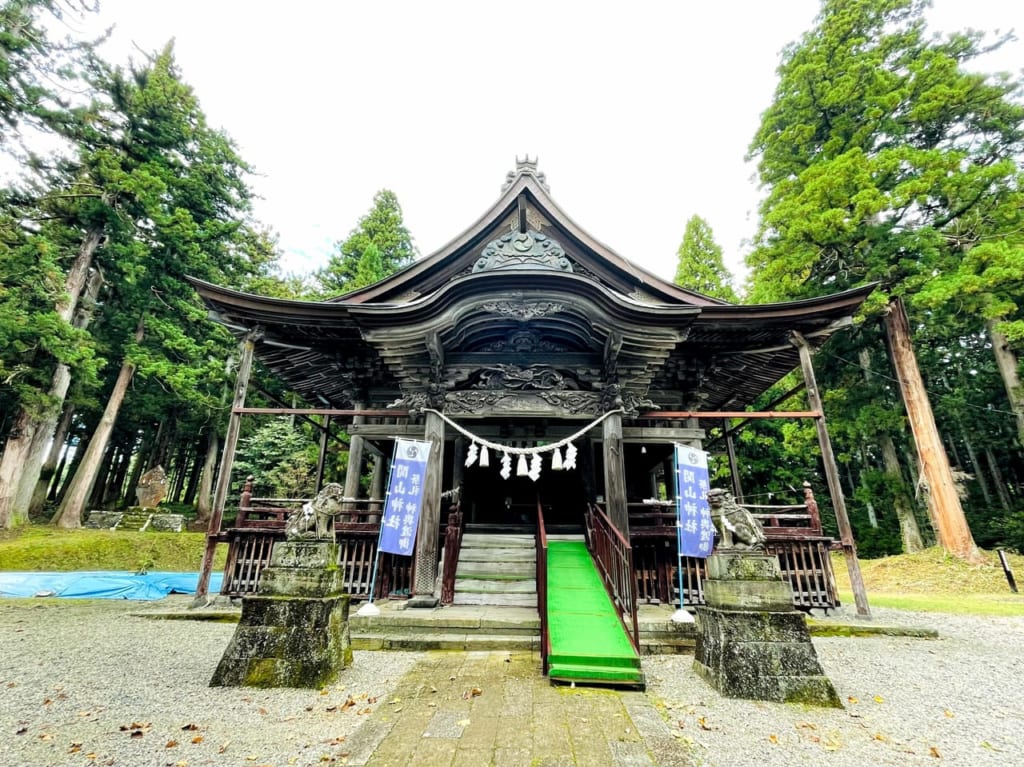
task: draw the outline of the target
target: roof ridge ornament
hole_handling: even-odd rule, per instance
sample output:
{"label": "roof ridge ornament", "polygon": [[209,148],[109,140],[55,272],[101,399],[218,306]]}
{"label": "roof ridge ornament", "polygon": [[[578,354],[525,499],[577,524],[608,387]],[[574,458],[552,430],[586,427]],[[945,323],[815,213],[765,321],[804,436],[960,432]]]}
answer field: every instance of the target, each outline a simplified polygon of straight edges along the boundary
{"label": "roof ridge ornament", "polygon": [[535,157],[532,161],[527,154],[522,160],[516,155],[516,167],[514,171],[509,171],[506,176],[506,180],[502,186],[502,192],[507,191],[513,184],[518,176],[525,175],[529,175],[536,179],[538,183],[546,192],[550,193],[550,189],[546,181],[546,175],[538,170],[539,157]]}
{"label": "roof ridge ornament", "polygon": [[472,270],[473,273],[491,270],[529,270],[544,269],[572,273],[574,268],[561,246],[556,240],[530,229],[524,232],[509,232],[494,240],[484,247]]}

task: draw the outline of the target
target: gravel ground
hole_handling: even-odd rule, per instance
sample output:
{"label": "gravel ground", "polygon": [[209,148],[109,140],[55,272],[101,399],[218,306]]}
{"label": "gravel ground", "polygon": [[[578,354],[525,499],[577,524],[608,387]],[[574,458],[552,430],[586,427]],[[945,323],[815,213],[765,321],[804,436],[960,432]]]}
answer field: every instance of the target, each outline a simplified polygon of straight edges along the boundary
{"label": "gravel ground", "polygon": [[[415,653],[357,651],[355,664],[327,691],[208,688],[207,683],[234,630],[234,624],[146,620],[129,614],[166,605],[72,600],[0,600],[0,766],[5,767],[47,767],[99,765],[194,767],[205,764],[285,767],[345,762],[346,738],[386,702],[399,679],[423,655]],[[728,766],[853,765],[1024,765],[1024,619],[923,615],[875,609],[877,620],[939,629],[939,640],[890,637],[815,639],[818,654],[846,707],[837,710],[724,699],[691,673],[692,655],[645,658],[649,696],[660,706],[683,749],[689,744],[695,764]]]}
{"label": "gravel ground", "polygon": [[720,767],[792,767],[798,765],[916,765],[980,767],[987,765],[1009,767],[1024,764],[1024,619],[920,614],[874,608],[875,621],[938,629],[939,639],[885,637],[869,638],[821,638],[813,641],[823,667],[844,703],[844,710],[732,700],[721,697],[700,679],[685,672],[692,658],[655,657],[645,661],[649,690],[682,738],[693,745],[696,764]]}
{"label": "gravel ground", "polygon": [[188,621],[161,621],[133,617],[128,613],[157,607],[116,601],[0,600],[0,766],[11,767],[114,765],[129,767],[219,765],[307,766],[342,760],[346,739],[379,705],[420,655],[400,652],[356,652],[356,661],[327,691],[209,688],[207,684],[234,631],[235,624]]}

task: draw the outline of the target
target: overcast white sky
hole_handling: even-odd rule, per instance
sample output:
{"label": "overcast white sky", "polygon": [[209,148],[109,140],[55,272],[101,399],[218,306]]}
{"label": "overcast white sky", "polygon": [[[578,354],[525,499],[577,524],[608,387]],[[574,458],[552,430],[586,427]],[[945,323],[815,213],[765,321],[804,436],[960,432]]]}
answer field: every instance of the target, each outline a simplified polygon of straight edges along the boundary
{"label": "overcast white sky", "polygon": [[[739,0],[618,3],[520,0],[516,2],[266,2],[231,0],[101,0],[101,24],[117,24],[107,55],[116,60],[160,47],[173,36],[177,60],[211,121],[235,137],[245,158],[259,171],[257,217],[279,233],[287,270],[305,273],[323,264],[335,241],[345,237],[382,187],[395,191],[421,254],[431,253],[459,234],[493,203],[517,155],[538,157],[555,199],[578,224],[625,257],[670,280],[686,220],[695,213],[709,221],[732,269],[738,272],[756,224],[757,186],[743,156],[773,93],[780,50],[808,29],[818,8],[817,0]],[[1024,29],[1024,5],[1017,0],[937,0],[929,17],[936,29]],[[986,70],[1024,69],[1024,43],[1017,40],[992,59]]]}

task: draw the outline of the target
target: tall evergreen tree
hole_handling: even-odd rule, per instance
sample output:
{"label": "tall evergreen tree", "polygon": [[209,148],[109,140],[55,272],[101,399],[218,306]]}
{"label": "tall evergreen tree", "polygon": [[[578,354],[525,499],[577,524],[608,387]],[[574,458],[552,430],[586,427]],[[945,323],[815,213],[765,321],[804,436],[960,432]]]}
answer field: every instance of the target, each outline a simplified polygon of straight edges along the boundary
{"label": "tall evergreen tree", "polygon": [[[925,0],[825,0],[813,28],[784,52],[774,102],[765,113],[750,149],[767,193],[761,207],[761,225],[749,262],[754,300],[794,299],[833,292],[874,280],[881,283],[867,312],[883,307],[891,296],[908,295],[912,311],[919,286],[959,264],[964,244],[995,235],[993,222],[1008,222],[1019,217],[1020,157],[1024,148],[1024,107],[1019,102],[1021,83],[1008,75],[988,76],[967,71],[965,65],[991,47],[978,32],[957,33],[944,38],[925,34]],[[962,519],[958,501],[953,497],[939,519]],[[932,494],[947,490],[945,479],[932,482]],[[917,311],[910,327],[933,319]],[[956,553],[974,556],[969,539]],[[889,328],[907,327],[907,322],[891,322]]]}
{"label": "tall evergreen tree", "polygon": [[315,274],[321,292],[327,295],[335,295],[348,292],[374,283],[410,264],[418,256],[411,236],[403,221],[401,208],[393,191],[385,189],[376,193],[371,210],[361,218],[346,240],[337,243],[337,252],[332,255],[327,266]]}
{"label": "tall evergreen tree", "polygon": [[702,294],[735,303],[738,299],[732,284],[732,276],[724,264],[721,247],[716,243],[711,226],[700,216],[694,215],[687,222],[682,241],[677,252],[678,260],[674,281],[676,285],[693,290]]}

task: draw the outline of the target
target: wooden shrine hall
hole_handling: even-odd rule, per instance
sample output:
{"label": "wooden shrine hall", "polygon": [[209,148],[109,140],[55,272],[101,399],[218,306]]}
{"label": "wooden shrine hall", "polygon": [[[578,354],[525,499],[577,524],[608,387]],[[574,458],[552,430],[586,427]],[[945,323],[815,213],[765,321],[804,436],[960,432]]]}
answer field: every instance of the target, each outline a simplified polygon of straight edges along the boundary
{"label": "wooden shrine hall", "polygon": [[[323,302],[270,299],[193,280],[211,315],[241,339],[242,356],[199,590],[204,596],[216,544],[230,546],[222,594],[239,596],[252,592],[273,541],[282,539],[287,502],[252,498],[251,487],[243,491],[235,523],[221,530],[226,502],[243,488],[231,485],[232,459],[242,416],[290,412],[314,420],[326,438],[338,430],[347,435],[350,462],[344,487],[347,513],[338,518],[335,531],[352,596],[367,598],[383,500],[383,478],[397,436],[431,441],[415,557],[382,556],[376,597],[409,595],[409,606],[483,602],[489,597],[480,582],[517,583],[512,566],[501,576],[485,571],[490,558],[470,544],[478,538],[503,551],[515,542],[537,551],[546,538],[583,534],[626,618],[638,601],[700,604],[703,561],[678,558],[670,476],[673,443],[702,447],[710,427],[734,428],[750,418],[814,418],[841,540],[825,537],[811,492],[785,509],[756,509],[801,607],[833,607],[838,603],[828,550],[841,545],[857,592],[860,574],[811,363],[813,352],[849,323],[872,287],[804,301],[764,305],[733,305],[668,283],[621,257],[582,229],[552,199],[544,175],[528,159],[509,174],[500,197],[481,217],[447,245],[376,284]],[[309,404],[304,408],[248,408],[245,399],[253,357]],[[750,411],[762,393],[797,367],[803,371],[809,411]],[[521,585],[504,593],[510,604],[539,605],[546,596]],[[541,593],[548,587],[539,558],[521,575]],[[739,477],[731,441],[725,439],[733,478]],[[360,476],[373,475],[369,489],[360,491]],[[858,610],[868,609],[859,589]],[[735,478],[732,493],[743,502]]]}

